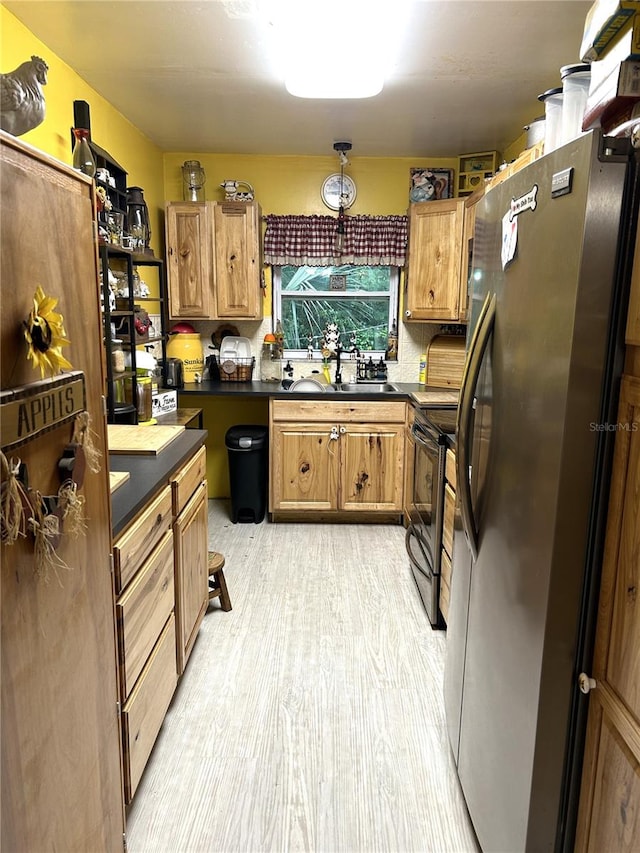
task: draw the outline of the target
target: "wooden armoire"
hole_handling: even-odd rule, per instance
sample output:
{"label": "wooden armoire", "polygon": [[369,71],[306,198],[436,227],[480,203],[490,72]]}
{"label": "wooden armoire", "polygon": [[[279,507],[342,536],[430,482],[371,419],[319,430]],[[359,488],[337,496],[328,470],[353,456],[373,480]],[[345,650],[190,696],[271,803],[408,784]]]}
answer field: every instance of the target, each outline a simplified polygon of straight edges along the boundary
{"label": "wooden armoire", "polygon": [[[84,391],[83,410],[89,414],[94,444],[101,454],[98,473],[87,468],[80,490],[86,527],[74,539],[65,525],[54,553],[63,562],[45,578],[34,554],[34,536],[29,532],[1,548],[1,848],[8,851],[122,852],[124,844],[124,807],[122,794],[113,589],[110,561],[110,508],[104,408],[104,370],[95,219],[95,199],[92,181],[12,136],[0,132],[0,211],[1,255],[0,368],[3,417],[13,392],[36,401],[33,411],[42,411],[48,386],[28,359],[23,323],[28,318],[37,286],[57,301],[69,342],[63,353],[78,373],[76,387]],[[72,438],[77,416],[60,423],[64,410],[31,419],[47,431],[31,431],[29,438],[16,447],[8,414],[2,425],[3,452],[13,467],[22,462],[31,495],[55,496],[62,482],[58,464]],[[9,477],[3,474],[3,489]]]}

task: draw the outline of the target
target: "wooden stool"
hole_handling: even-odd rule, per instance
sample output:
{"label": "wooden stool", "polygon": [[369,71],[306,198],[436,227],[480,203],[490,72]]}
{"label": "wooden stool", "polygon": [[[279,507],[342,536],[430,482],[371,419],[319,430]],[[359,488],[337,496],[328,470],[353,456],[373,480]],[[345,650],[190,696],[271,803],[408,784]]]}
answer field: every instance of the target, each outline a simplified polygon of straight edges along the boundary
{"label": "wooden stool", "polygon": [[218,552],[212,551],[208,551],[208,558],[209,590],[209,600],[219,597],[222,611],[230,611],[232,608],[223,571],[225,560],[224,556]]}

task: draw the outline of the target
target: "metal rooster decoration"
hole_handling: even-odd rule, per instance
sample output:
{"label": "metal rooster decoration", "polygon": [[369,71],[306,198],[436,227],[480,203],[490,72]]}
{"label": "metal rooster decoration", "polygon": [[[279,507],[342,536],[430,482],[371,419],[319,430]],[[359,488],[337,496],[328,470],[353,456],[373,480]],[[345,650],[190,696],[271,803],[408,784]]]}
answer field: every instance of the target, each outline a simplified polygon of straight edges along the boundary
{"label": "metal rooster decoration", "polygon": [[47,82],[48,67],[44,60],[36,56],[32,56],[30,61],[26,61],[13,71],[6,73],[0,73],[0,127],[15,136],[19,136],[33,129],[43,122],[45,114],[45,102],[42,88]]}

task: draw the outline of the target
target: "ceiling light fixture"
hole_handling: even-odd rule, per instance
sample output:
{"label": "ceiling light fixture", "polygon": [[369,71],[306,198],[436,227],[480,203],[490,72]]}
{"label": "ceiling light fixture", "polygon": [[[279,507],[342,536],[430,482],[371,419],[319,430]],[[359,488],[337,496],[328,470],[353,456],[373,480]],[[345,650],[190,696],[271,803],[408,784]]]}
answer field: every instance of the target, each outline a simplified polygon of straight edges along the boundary
{"label": "ceiling light fixture", "polygon": [[324,99],[348,99],[373,97],[382,91],[393,53],[400,45],[400,33],[406,17],[403,13],[409,6],[408,0],[355,0],[336,6],[323,0],[302,0],[292,3],[287,0],[263,0],[274,39],[274,49],[288,93],[298,97]]}
{"label": "ceiling light fixture", "polygon": [[336,230],[335,251],[338,256],[343,254],[345,246],[345,208],[346,200],[344,188],[344,166],[349,163],[346,152],[352,150],[352,143],[344,141],[334,143],[333,148],[338,154],[340,166],[340,204],[338,212],[338,221]]}

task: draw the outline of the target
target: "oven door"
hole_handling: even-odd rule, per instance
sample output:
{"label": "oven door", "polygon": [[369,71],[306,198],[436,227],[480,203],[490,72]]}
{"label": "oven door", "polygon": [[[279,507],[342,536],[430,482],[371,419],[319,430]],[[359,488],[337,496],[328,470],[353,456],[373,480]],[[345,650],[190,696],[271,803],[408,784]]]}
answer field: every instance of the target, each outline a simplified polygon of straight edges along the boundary
{"label": "oven door", "polygon": [[433,628],[443,628],[444,624],[439,611],[440,581],[440,575],[433,572],[431,560],[424,549],[423,544],[417,535],[415,528],[410,524],[406,532],[405,544],[415,582],[430,623]]}
{"label": "oven door", "polygon": [[440,552],[442,544],[442,520],[444,493],[444,471],[446,450],[439,432],[431,425],[417,418],[412,428],[412,436],[414,440],[414,472],[413,493],[409,509],[410,519],[423,550],[426,554],[434,574],[440,574]]}
{"label": "oven door", "polygon": [[444,493],[444,471],[446,450],[440,432],[428,422],[416,418],[412,430],[415,447],[413,492],[409,510],[410,522],[406,537],[406,547],[414,577],[432,627],[443,627],[439,612],[440,573],[442,538],[442,524]]}

